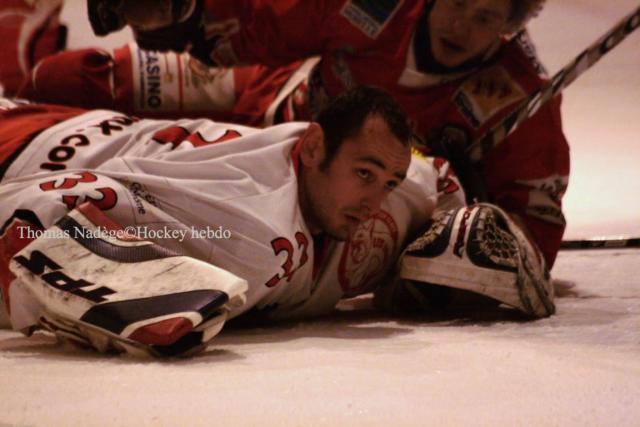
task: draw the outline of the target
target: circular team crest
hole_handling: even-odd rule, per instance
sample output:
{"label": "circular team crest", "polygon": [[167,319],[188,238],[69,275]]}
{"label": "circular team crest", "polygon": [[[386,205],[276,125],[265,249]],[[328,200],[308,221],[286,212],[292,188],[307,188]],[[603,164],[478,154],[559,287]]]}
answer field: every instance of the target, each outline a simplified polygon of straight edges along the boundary
{"label": "circular team crest", "polygon": [[391,262],[398,243],[398,229],[394,220],[387,212],[379,210],[366,221],[361,224],[352,238],[344,244],[338,269],[338,279],[345,297],[352,297],[370,291],[375,281],[381,277]]}

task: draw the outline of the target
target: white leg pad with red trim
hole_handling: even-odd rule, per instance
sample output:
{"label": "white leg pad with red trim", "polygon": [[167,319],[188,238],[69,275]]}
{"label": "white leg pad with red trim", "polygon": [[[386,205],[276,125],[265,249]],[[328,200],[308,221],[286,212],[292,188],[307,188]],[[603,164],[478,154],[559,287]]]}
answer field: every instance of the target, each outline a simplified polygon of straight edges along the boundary
{"label": "white leg pad with red trim", "polygon": [[13,327],[23,330],[35,321],[37,327],[52,331],[61,338],[102,351],[125,351],[136,354],[167,356],[191,354],[204,348],[208,342],[222,327],[229,311],[245,303],[246,281],[226,271],[196,259],[175,253],[154,243],[130,236],[92,205],[86,204],[75,209],[12,258],[10,268],[17,278],[9,289]]}

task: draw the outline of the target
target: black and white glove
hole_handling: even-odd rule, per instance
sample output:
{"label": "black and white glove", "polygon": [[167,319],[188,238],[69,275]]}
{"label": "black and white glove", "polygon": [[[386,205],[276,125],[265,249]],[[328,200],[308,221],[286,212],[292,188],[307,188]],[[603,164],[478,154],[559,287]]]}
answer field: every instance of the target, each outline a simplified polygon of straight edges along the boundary
{"label": "black and white glove", "polygon": [[[417,239],[406,248],[399,261],[399,276],[411,285],[405,292],[419,301],[433,295],[431,287],[438,285],[475,293],[511,306],[532,318],[540,318],[550,316],[555,312],[554,291],[549,272],[543,257],[537,246],[528,239],[525,231],[505,211],[494,205],[482,203],[439,212],[430,227]],[[420,283],[424,283],[430,288],[424,292],[415,292]]]}
{"label": "black and white glove", "polygon": [[471,143],[468,132],[463,128],[451,125],[447,125],[439,129],[427,138],[426,144],[429,150],[428,154],[432,156],[442,157],[448,160],[451,165],[464,189],[468,203],[481,202],[485,202],[489,201],[484,176],[480,167],[472,163],[467,155],[466,150]]}
{"label": "black and white glove", "polygon": [[138,45],[144,50],[169,51],[191,51],[196,58],[209,62],[208,55],[199,55],[200,52],[209,52],[202,46],[205,42],[202,15],[204,4],[203,0],[88,0],[88,12],[92,28],[95,34],[101,36],[119,30],[127,25],[131,27]]}

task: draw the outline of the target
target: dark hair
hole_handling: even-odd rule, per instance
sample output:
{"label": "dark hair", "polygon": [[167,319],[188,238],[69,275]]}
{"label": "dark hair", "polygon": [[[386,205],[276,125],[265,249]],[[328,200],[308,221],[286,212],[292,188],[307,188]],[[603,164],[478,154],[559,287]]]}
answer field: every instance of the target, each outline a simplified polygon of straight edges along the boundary
{"label": "dark hair", "polygon": [[342,143],[345,139],[356,135],[361,129],[366,119],[372,115],[377,115],[384,120],[394,136],[398,138],[403,145],[409,145],[412,132],[404,112],[389,94],[380,89],[370,86],[356,86],[349,89],[330,101],[326,107],[318,114],[315,120],[322,127],[325,138],[325,147],[326,157],[323,165],[328,165],[334,157]]}
{"label": "dark hair", "polygon": [[511,0],[511,11],[508,21],[517,29],[525,26],[528,20],[536,16],[542,9],[546,0]]}

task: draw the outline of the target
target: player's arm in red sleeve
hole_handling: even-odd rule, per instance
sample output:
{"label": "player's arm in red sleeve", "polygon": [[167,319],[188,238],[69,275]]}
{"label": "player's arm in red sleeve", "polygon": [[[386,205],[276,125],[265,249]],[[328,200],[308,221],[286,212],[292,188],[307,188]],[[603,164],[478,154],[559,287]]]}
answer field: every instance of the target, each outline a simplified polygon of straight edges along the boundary
{"label": "player's arm in red sleeve", "polygon": [[205,36],[209,43],[211,60],[220,65],[229,65],[253,63],[258,62],[267,65],[281,65],[321,53],[328,38],[337,31],[332,27],[337,21],[336,17],[343,2],[336,0],[205,0],[204,19]]}
{"label": "player's arm in red sleeve", "polygon": [[494,203],[500,205],[515,217],[516,221],[524,224],[529,235],[542,252],[550,269],[555,260],[566,224],[562,209],[561,199],[567,189],[569,170],[569,147],[563,134],[560,113],[560,101],[559,97],[543,108],[517,130],[503,146],[497,148],[495,153],[489,156],[485,167],[493,169],[488,185]]}

